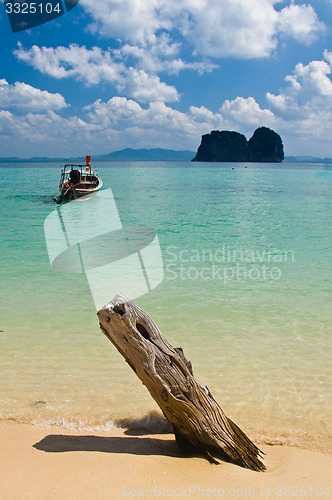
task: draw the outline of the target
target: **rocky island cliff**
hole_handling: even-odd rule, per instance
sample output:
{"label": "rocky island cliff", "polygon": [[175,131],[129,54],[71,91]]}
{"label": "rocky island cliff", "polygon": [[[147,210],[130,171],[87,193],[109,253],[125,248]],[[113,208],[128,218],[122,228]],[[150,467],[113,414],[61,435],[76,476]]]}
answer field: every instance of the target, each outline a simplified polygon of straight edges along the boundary
{"label": "rocky island cliff", "polygon": [[219,131],[215,130],[208,134],[203,135],[201,143],[195,156],[192,161],[217,162],[268,162],[279,163],[283,161],[284,157],[284,153],[283,144],[280,136],[274,131],[266,127],[261,127],[256,129],[249,142],[244,135],[233,131]]}

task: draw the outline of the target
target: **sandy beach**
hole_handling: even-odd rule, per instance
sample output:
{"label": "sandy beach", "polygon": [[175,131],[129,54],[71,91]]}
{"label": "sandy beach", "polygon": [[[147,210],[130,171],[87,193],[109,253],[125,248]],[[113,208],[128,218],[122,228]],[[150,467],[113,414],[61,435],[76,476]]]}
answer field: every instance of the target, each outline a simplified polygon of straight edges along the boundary
{"label": "sandy beach", "polygon": [[221,498],[282,498],[286,497],[327,498],[332,494],[331,485],[332,458],[321,453],[285,446],[262,445],[267,469],[265,473],[253,472],[228,463],[213,465],[201,458],[180,458],[173,434],[133,435],[124,430],[116,430],[105,432],[95,432],[64,430],[58,427],[46,428],[3,421],[0,425],[1,442],[0,469],[1,498],[6,500],[15,499],[108,499],[144,497]]}

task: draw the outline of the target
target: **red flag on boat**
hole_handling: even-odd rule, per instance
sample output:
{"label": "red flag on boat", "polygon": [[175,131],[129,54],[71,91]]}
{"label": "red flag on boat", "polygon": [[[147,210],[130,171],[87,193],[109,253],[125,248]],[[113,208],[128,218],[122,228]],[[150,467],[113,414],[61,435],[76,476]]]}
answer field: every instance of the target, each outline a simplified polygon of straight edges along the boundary
{"label": "red flag on boat", "polygon": [[91,160],[91,156],[88,156],[87,154],[86,159],[86,171],[90,171],[89,170],[91,166],[90,164]]}

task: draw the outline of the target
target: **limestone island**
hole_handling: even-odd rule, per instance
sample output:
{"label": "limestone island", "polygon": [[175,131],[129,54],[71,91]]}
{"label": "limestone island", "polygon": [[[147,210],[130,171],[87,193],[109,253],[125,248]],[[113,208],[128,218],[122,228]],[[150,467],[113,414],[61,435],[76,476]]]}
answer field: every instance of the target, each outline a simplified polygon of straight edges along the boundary
{"label": "limestone island", "polygon": [[214,162],[264,162],[281,163],[284,158],[284,153],[283,144],[280,136],[274,131],[266,127],[258,127],[248,142],[244,135],[234,131],[219,131],[215,130],[202,136],[202,139],[196,155],[191,161]]}

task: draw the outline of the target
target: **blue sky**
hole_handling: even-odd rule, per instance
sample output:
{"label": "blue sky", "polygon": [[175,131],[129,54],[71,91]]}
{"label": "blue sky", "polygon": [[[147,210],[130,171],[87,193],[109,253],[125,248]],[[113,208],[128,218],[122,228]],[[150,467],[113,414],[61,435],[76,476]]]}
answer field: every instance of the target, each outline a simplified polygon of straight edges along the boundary
{"label": "blue sky", "polygon": [[281,0],[80,0],[79,4],[67,14],[39,27],[12,34],[2,1],[0,7],[1,59],[0,92],[0,156],[62,156],[106,153],[128,147],[137,148],[197,149],[202,135],[215,129],[240,131],[249,138],[258,126],[267,126],[278,132],[283,139],[286,155],[332,156],[332,0]]}

